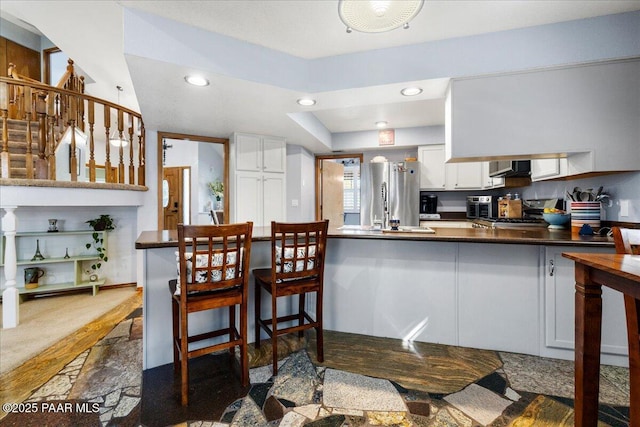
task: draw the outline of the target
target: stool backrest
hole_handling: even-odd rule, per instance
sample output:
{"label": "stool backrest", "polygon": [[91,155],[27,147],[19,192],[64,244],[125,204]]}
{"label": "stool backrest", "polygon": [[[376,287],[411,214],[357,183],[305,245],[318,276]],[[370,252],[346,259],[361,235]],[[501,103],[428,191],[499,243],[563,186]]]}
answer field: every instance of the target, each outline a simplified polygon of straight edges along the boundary
{"label": "stool backrest", "polygon": [[188,225],[178,224],[178,256],[179,280],[182,296],[195,292],[202,292],[242,286],[247,288],[253,222],[219,225]]}
{"label": "stool backrest", "polygon": [[328,220],[303,223],[281,223],[271,222],[272,248],[272,283],[311,278],[315,277],[322,281],[323,276],[328,224]]}
{"label": "stool backrest", "polygon": [[612,230],[616,251],[618,254],[640,254],[640,229],[631,229],[627,228],[613,227]]}

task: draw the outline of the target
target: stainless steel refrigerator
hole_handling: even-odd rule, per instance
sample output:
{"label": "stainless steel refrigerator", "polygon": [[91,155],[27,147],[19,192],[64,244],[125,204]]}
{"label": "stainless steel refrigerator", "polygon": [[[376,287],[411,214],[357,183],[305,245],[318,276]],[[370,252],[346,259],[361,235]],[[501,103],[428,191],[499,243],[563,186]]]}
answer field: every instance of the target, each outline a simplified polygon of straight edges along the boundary
{"label": "stainless steel refrigerator", "polygon": [[388,220],[395,218],[400,219],[400,227],[406,226],[419,227],[419,195],[420,191],[419,176],[419,162],[373,162],[363,165],[363,175],[362,204],[363,208],[362,225],[375,225],[375,220],[382,221],[383,228],[389,228]]}

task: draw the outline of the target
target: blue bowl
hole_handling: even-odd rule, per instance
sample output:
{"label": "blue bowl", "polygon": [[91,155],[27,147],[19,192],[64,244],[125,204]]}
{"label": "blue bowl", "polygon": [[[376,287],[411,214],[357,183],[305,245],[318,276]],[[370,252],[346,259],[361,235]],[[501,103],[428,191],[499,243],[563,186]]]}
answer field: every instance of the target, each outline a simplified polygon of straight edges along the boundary
{"label": "blue bowl", "polygon": [[543,219],[549,224],[550,224],[549,228],[562,228],[562,226],[570,221],[571,216],[570,214],[552,213],[543,213]]}

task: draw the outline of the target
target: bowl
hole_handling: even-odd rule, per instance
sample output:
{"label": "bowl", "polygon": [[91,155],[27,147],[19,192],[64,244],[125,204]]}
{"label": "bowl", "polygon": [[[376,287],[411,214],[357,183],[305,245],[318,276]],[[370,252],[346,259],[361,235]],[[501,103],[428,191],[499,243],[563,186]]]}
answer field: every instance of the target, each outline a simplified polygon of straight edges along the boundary
{"label": "bowl", "polygon": [[548,228],[553,229],[559,229],[564,228],[563,226],[571,220],[571,214],[553,213],[543,213],[543,219],[549,224]]}

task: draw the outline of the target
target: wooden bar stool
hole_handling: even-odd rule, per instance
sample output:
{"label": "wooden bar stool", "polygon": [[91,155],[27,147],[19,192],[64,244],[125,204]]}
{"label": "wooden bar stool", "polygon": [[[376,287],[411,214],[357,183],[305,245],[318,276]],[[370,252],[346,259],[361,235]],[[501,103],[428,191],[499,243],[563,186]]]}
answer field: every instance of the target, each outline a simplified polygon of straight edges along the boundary
{"label": "wooden bar stool", "polygon": [[[217,225],[188,225],[178,224],[178,262],[179,278],[169,283],[172,294],[173,345],[174,370],[181,375],[181,405],[188,405],[188,360],[206,354],[228,349],[233,358],[236,345],[240,347],[240,373],[242,385],[248,386],[247,329],[248,273],[250,258],[252,231],[253,224],[249,222],[240,224]],[[228,326],[207,332],[190,335],[188,326],[189,314],[206,310],[220,309],[228,307]],[[189,344],[227,335],[228,339],[222,342],[218,339],[196,347]],[[236,323],[236,305],[240,310],[239,329]]]}
{"label": "wooden bar stool", "polygon": [[[640,314],[640,300],[625,294],[624,299],[628,333],[630,389],[630,418],[633,426],[633,420],[640,421]],[[616,253],[625,254],[640,255],[640,229],[632,229],[613,227],[612,230],[616,249]]]}
{"label": "wooden bar stool", "polygon": [[[303,330],[312,328],[316,329],[317,355],[318,361],[323,362],[323,322],[322,311],[324,266],[328,220],[305,223],[271,223],[271,268],[253,270],[255,282],[255,308],[256,336],[255,347],[260,348],[260,330],[264,329],[271,339],[273,354],[273,375],[277,375],[277,337],[297,331],[299,337],[303,337]],[[298,313],[278,317],[277,302],[278,297],[298,295]],[[262,288],[271,294],[271,319],[261,319],[261,292]],[[316,292],[315,319],[305,310],[305,295],[312,292]],[[298,323],[295,325],[278,328],[278,323]]]}

